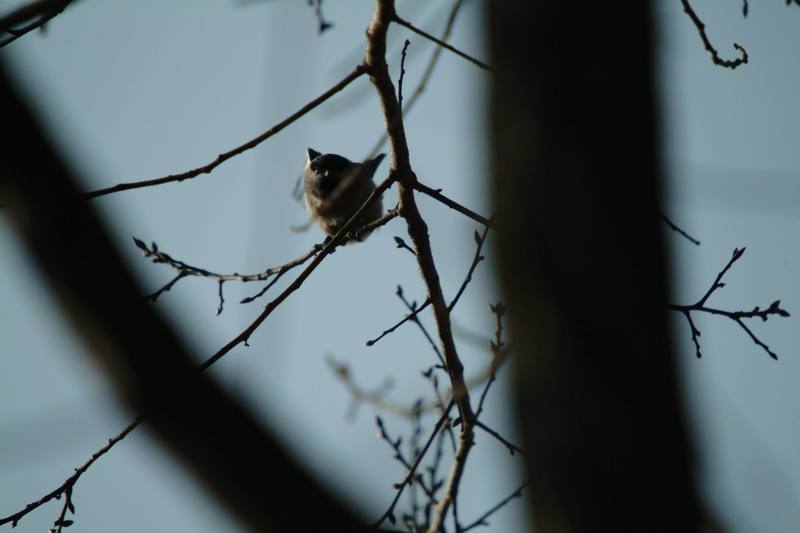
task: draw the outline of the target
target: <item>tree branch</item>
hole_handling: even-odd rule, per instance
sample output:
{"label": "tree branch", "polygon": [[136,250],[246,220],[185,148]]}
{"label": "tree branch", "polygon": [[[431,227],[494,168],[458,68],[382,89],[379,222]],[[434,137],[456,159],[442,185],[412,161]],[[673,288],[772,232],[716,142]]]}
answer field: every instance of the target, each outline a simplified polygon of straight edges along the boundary
{"label": "tree branch", "polygon": [[[334,248],[343,242],[347,233],[364,210],[381,196],[394,183],[394,177],[390,176],[376,188],[361,207],[322,248],[314,259],[293,282],[280,295],[270,302],[256,319],[238,335],[197,367],[199,372],[203,372],[223,357],[239,344],[247,344],[248,339],[263,321],[292,293],[300,287],[305,280]],[[0,525],[10,522],[14,523],[34,509],[61,495],[67,489],[71,489],[80,477],[98,459],[124,438],[143,421],[143,417],[138,417],[118,435],[109,440],[108,444],[95,453],[91,458],[60,486],[24,509],[5,518],[0,519]]]}
{"label": "tree branch", "polygon": [[735,248],[731,258],[725,266],[717,275],[708,290],[695,304],[687,305],[669,304],[669,309],[682,313],[686,318],[688,322],[697,357],[702,357],[699,340],[701,332],[695,325],[691,315],[692,311],[724,316],[732,320],[745,331],[754,343],[762,348],[774,360],[778,359],[777,354],[771,350],[769,346],[758,338],[743,321],[744,319],[759,318],[766,322],[770,316],[790,317],[790,313],[780,307],[780,300],[773,301],[767,309],[761,309],[758,305],[749,311],[729,311],[706,306],[707,301],[715,291],[722,288],[726,285],[722,280],[724,276],[736,261],[744,254],[745,248]]}
{"label": "tree branch", "polygon": [[396,23],[406,28],[431,41],[439,46],[448,50],[471,62],[472,63],[485,70],[492,71],[492,67],[468,54],[424,31],[416,27],[409,22],[403,19],[398,15],[395,12],[391,21]]}
{"label": "tree branch", "polygon": [[[28,33],[38,28],[44,28],[45,24],[64,11],[74,0],[39,0],[22,6],[0,18],[0,47],[5,46]],[[18,28],[12,27],[34,18],[25,26]],[[3,34],[8,34],[8,37],[3,38]]]}
{"label": "tree branch", "polygon": [[245,298],[239,303],[249,303],[261,296],[288,271],[303,264],[320,251],[324,245],[317,244],[301,256],[280,266],[269,268],[257,274],[220,274],[198,267],[193,266],[176,259],[159,249],[154,241],[149,248],[146,243],[139,239],[133,237],[134,244],[142,251],[144,257],[151,258],[154,263],[166,264],[177,271],[177,275],[169,282],[145,298],[153,303],[165,292],[169,291],[180,279],[191,276],[213,279],[219,282],[219,303],[217,315],[221,313],[223,309],[222,285],[226,282],[232,281],[239,282],[251,282],[264,281],[271,277],[276,276],[260,292],[251,297]]}
{"label": "tree branch", "polygon": [[659,215],[661,219],[665,222],[672,231],[679,234],[694,244],[698,246],[702,243],[693,237],[684,230],[678,226],[669,218],[662,212],[660,212]]}
{"label": "tree branch", "polygon": [[524,483],[507,497],[502,500],[482,515],[477,520],[461,529],[461,533],[464,533],[479,526],[487,526],[490,524],[486,520],[493,514],[499,510],[515,498],[520,498],[523,490],[527,487],[527,483]]}
{"label": "tree branch", "polygon": [[440,189],[433,189],[418,181],[414,185],[415,189],[439,201],[445,205],[484,225],[496,231],[497,229],[492,220],[486,218],[467,208],[442,194]]}
{"label": "tree branch", "polygon": [[681,0],[684,10],[696,27],[706,50],[710,53],[711,57],[713,63],[722,67],[727,68],[734,69],[743,64],[748,63],[749,57],[745,48],[736,42],[733,43],[733,47],[741,53],[741,57],[733,60],[726,60],[721,58],[716,48],[711,43],[707,36],[705,29],[705,25],[695,12],[687,0]]}
{"label": "tree branch", "polygon": [[[439,46],[436,46],[419,82],[405,105],[404,114],[408,114],[412,110],[419,98],[424,92],[431,78],[442,52],[443,48]],[[440,40],[446,42],[449,38],[452,32],[456,17],[463,3],[463,0],[456,0],[450,12],[442,34]],[[373,147],[366,159],[372,159],[378,154],[388,139],[388,135],[385,131]]]}
{"label": "tree branch", "polygon": [[284,120],[258,136],[243,144],[229,151],[220,154],[211,162],[203,166],[177,174],[154,179],[135,182],[122,183],[114,186],[84,193],[84,198],[91,199],[105,195],[122,191],[159,185],[172,182],[179,182],[212,172],[217,167],[226,161],[242,153],[255,147],[297,120],[333,96],[366,72],[364,65],[359,65],[353,71],[327,91],[304,106]]}

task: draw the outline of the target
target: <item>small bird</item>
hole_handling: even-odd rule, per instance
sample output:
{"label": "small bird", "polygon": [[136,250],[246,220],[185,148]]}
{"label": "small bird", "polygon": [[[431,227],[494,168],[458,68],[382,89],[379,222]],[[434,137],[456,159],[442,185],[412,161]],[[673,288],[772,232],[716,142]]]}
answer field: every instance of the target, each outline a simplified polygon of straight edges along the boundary
{"label": "small bird", "polygon": [[[385,154],[381,154],[371,160],[361,163],[353,162],[342,156],[335,154],[323,154],[308,147],[304,176],[305,204],[312,218],[329,237],[335,235],[339,230],[363,204],[375,188],[373,177]],[[380,197],[364,211],[351,229],[351,234],[365,225],[381,217],[382,208]],[[357,240],[363,240],[367,235],[362,233]]]}

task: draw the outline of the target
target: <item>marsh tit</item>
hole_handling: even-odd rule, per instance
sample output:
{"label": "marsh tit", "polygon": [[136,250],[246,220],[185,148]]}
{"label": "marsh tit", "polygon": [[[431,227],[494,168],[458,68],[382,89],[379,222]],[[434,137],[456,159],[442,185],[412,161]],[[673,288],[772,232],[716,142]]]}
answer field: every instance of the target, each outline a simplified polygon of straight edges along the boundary
{"label": "marsh tit", "polygon": [[[353,162],[337,154],[323,154],[308,147],[304,176],[305,204],[312,218],[329,237],[335,235],[338,231],[363,204],[375,188],[373,177],[385,154],[381,154],[371,160],[361,163]],[[380,197],[364,211],[351,229],[351,233],[382,216],[382,208]],[[364,239],[367,235],[359,235],[359,240]]]}

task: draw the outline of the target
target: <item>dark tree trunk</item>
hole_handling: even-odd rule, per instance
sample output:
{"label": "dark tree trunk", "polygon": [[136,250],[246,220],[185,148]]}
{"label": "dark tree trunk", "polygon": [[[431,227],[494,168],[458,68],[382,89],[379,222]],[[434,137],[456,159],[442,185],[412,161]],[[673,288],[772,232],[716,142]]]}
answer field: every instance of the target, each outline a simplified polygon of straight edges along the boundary
{"label": "dark tree trunk", "polygon": [[492,62],[496,69],[492,94],[494,199],[501,226],[499,250],[502,281],[511,312],[518,408],[528,453],[528,470],[537,532],[633,531],[697,531],[701,513],[693,480],[693,460],[685,425],[666,319],[667,265],[657,213],[661,183],[654,91],[654,57],[649,2],[541,2],[504,0],[489,3]]}

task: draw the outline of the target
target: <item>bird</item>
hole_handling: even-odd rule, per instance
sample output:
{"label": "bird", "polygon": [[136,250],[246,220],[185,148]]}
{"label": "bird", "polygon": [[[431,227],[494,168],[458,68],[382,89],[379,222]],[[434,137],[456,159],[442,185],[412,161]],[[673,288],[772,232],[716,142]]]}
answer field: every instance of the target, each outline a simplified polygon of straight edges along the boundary
{"label": "bird", "polygon": [[[324,154],[309,147],[303,177],[305,205],[312,218],[329,238],[335,235],[363,204],[375,189],[373,179],[376,171],[386,154],[380,154],[373,159],[363,162],[353,162],[338,154]],[[363,211],[348,233],[347,243],[364,240],[369,232],[360,232],[356,240],[356,231],[365,225],[382,217],[382,207],[380,197]]]}

